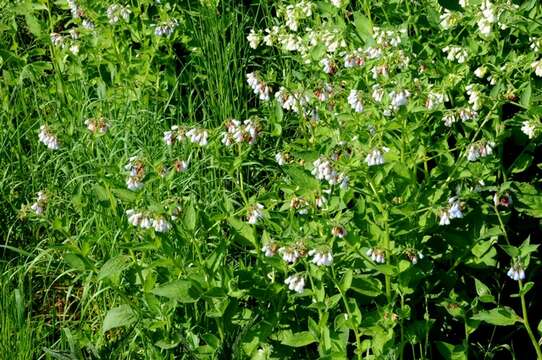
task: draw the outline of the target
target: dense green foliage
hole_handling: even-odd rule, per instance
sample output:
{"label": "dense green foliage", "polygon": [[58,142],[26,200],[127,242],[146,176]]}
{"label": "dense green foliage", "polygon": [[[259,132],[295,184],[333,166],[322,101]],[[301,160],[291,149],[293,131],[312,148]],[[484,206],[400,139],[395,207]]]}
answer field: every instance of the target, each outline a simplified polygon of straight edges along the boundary
{"label": "dense green foliage", "polygon": [[542,6],[536,1],[435,0],[207,1],[130,0],[121,5],[103,1],[0,0],[0,169],[0,353],[11,359],[350,359],[509,358],[542,360],[539,270],[542,206],[540,183],[542,87]]}

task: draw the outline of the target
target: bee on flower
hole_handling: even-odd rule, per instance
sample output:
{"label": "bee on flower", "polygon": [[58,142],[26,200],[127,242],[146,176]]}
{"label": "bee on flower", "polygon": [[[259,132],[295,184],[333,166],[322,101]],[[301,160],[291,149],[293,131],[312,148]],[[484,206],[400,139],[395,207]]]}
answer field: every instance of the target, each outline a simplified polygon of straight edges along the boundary
{"label": "bee on flower", "polygon": [[302,197],[293,197],[290,202],[290,207],[295,210],[296,210],[298,214],[303,215],[307,214],[308,212],[308,207],[309,205],[307,201]]}
{"label": "bee on flower", "polygon": [[331,59],[327,57],[326,57],[321,60],[322,67],[323,65],[323,71],[327,74],[332,75],[337,71],[337,67],[334,61]]}
{"label": "bee on flower", "polygon": [[60,146],[58,139],[55,134],[51,131],[47,125],[42,125],[39,132],[38,137],[39,141],[46,145],[48,149],[53,150],[57,150],[61,147]]}
{"label": "bee on flower", "polygon": [[174,169],[177,173],[184,172],[188,169],[189,163],[187,160],[178,160],[178,159],[174,161],[173,167]]}
{"label": "bee on flower", "polygon": [[285,284],[289,286],[288,287],[289,289],[298,293],[303,293],[304,289],[305,283],[304,277],[300,274],[295,274],[285,279]]}

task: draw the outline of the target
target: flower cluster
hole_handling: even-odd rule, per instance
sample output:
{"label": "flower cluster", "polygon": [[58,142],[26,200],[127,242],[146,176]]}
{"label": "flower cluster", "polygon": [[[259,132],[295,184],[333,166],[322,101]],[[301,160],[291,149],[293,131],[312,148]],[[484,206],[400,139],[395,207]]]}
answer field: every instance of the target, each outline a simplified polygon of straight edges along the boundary
{"label": "flower cluster", "polygon": [[443,52],[447,53],[447,59],[451,61],[456,61],[461,64],[462,63],[463,63],[467,60],[468,56],[467,50],[459,46],[455,46],[451,45],[453,46],[447,46],[443,48]]}
{"label": "flower cluster", "polygon": [[363,102],[361,98],[361,91],[356,90],[352,89],[354,90],[351,90],[347,99],[349,105],[351,106],[354,111],[358,113],[363,112],[364,107]]}
{"label": "flower cluster", "polygon": [[459,201],[457,197],[453,196],[448,201],[448,206],[440,211],[440,218],[439,225],[450,225],[450,219],[463,218],[462,207],[463,209],[463,204]]}
{"label": "flower cluster", "polygon": [[47,194],[43,191],[39,191],[37,194],[37,200],[31,205],[31,209],[33,210],[36,215],[42,215],[45,209],[48,199]]}
{"label": "flower cluster", "polygon": [[198,128],[193,128],[186,132],[186,136],[191,142],[200,146],[206,146],[208,143],[208,131],[204,129]]}
{"label": "flower cluster", "polygon": [[227,146],[229,146],[235,143],[240,143],[245,142],[251,145],[255,144],[259,131],[259,125],[254,121],[250,119],[246,120],[242,123],[235,119],[231,119],[226,124],[226,131],[222,133],[222,143]]}
{"label": "flower cluster", "polygon": [[[381,150],[375,148],[370,151],[366,157],[365,160],[368,166],[373,166],[380,165],[384,164],[385,161]],[[381,148],[385,153],[389,151],[389,148],[385,147]]]}
{"label": "flower cluster", "polygon": [[467,159],[472,162],[478,160],[479,158],[488,156],[493,154],[493,147],[495,146],[495,142],[483,140],[470,145],[467,151]]}
{"label": "flower cluster", "polygon": [[507,276],[513,280],[516,281],[524,280],[525,278],[525,272],[523,268],[520,264],[513,264],[515,265],[511,266],[507,273]]}
{"label": "flower cluster", "polygon": [[318,266],[329,266],[332,264],[333,260],[333,256],[330,250],[326,251],[317,250],[313,249],[308,252],[308,256],[313,256],[312,262]]}
{"label": "flower cluster", "polygon": [[126,182],[128,189],[133,191],[141,189],[144,185],[142,181],[145,175],[145,170],[144,165],[142,161],[138,159],[139,158],[135,156],[130,158],[127,165],[124,166],[125,170],[129,172],[129,175]]}
{"label": "flower cluster", "polygon": [[246,75],[248,85],[251,87],[254,93],[259,96],[259,99],[265,101],[270,99],[270,95],[272,90],[270,86],[267,85],[264,81],[260,79],[257,73],[251,72]]}
{"label": "flower cluster", "polygon": [[370,257],[372,261],[376,262],[377,263],[385,263],[385,253],[383,250],[376,248],[371,248],[367,251],[366,255]]}
{"label": "flower cluster", "polygon": [[85,126],[86,124],[88,130],[94,134],[98,133],[101,134],[105,134],[109,128],[109,124],[107,124],[104,118],[102,117],[101,117],[97,119],[92,118],[88,119],[85,122]]}
{"label": "flower cluster", "polygon": [[118,23],[121,18],[125,20],[123,21],[129,22],[131,11],[128,7],[123,6],[119,4],[111,4],[107,9],[106,13],[110,24],[114,24]]}
{"label": "flower cluster", "polygon": [[172,19],[165,21],[155,25],[154,24],[155,30],[154,32],[156,36],[160,37],[164,36],[168,37],[172,35],[174,31],[178,26],[179,25],[177,20],[175,19]]}
{"label": "flower cluster", "polygon": [[60,148],[59,142],[57,138],[46,125],[42,125],[39,132],[38,137],[40,142],[41,142],[45,145],[50,149],[52,150],[56,150]]}
{"label": "flower cluster", "polygon": [[302,293],[304,290],[305,285],[305,281],[303,276],[299,274],[294,274],[296,275],[292,275],[285,279],[284,283],[287,285],[289,289],[298,293]]}
{"label": "flower cluster", "polygon": [[126,214],[128,217],[128,221],[131,225],[141,227],[139,228],[146,229],[153,228],[155,232],[164,233],[168,232],[172,225],[162,216],[154,216],[148,215],[143,212],[139,212],[133,209],[126,210]]}
{"label": "flower cluster", "polygon": [[259,220],[263,218],[263,211],[264,207],[262,204],[258,203],[249,208],[248,210],[247,221],[249,224],[256,224]]}

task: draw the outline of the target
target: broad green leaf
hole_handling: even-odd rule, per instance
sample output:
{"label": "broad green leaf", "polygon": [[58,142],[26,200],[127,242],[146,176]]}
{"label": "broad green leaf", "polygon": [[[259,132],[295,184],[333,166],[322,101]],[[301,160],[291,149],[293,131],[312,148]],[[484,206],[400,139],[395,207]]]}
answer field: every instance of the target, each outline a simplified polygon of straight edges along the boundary
{"label": "broad green leaf", "polygon": [[508,307],[499,307],[488,311],[484,310],[474,315],[470,319],[483,321],[493,325],[502,326],[507,326],[512,325],[521,320],[521,319],[514,311],[514,310]]}
{"label": "broad green leaf", "polygon": [[102,329],[103,334],[104,333],[111,329],[121,327],[128,326],[134,323],[137,319],[137,314],[132,310],[130,306],[125,304],[118,307],[112,309],[108,311],[105,317]]}
{"label": "broad green leaf", "polygon": [[436,342],[437,348],[439,352],[445,360],[466,360],[468,359],[466,351],[462,345],[454,345],[441,341]]}
{"label": "broad green leaf", "polygon": [[295,347],[302,347],[308,345],[317,341],[317,340],[310,332],[306,331],[295,333],[290,333],[283,337],[281,343],[288,346]]}
{"label": "broad green leaf", "polygon": [[160,296],[176,300],[182,303],[192,303],[197,301],[201,293],[193,284],[190,280],[176,280],[169,283],[160,286],[156,288],[151,291],[154,295]]}
{"label": "broad green leaf", "polygon": [[476,291],[480,299],[480,301],[487,303],[493,303],[495,300],[491,293],[490,289],[484,284],[479,280],[475,278],[474,280],[475,280]]}
{"label": "broad green leaf", "polygon": [[130,266],[130,258],[125,255],[121,255],[116,257],[109,259],[101,268],[98,274],[98,280],[101,280],[119,275],[119,274]]}
{"label": "broad green leaf", "polygon": [[192,203],[191,203],[184,209],[183,216],[183,224],[186,230],[187,230],[191,232],[195,230],[196,226],[196,221],[197,217],[195,209]]}
{"label": "broad green leaf", "polygon": [[256,235],[254,230],[253,227],[246,223],[234,217],[232,217],[228,219],[228,221],[233,228],[239,235],[247,240],[255,247],[257,247]]}

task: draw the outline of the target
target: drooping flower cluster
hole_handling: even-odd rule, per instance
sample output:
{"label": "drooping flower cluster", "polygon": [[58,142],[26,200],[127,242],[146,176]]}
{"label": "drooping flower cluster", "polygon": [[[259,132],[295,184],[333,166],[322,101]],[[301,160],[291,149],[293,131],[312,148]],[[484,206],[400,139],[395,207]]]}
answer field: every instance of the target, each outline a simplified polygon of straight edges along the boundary
{"label": "drooping flower cluster", "polygon": [[42,125],[40,128],[40,131],[38,135],[39,141],[46,145],[49,149],[53,150],[57,150],[61,147],[60,146],[58,139],[46,125]]}
{"label": "drooping flower cluster", "polygon": [[263,211],[264,207],[261,203],[256,203],[256,204],[252,206],[248,209],[247,222],[250,224],[256,224],[259,220],[263,218]]}
{"label": "drooping flower cluster", "polygon": [[283,109],[288,110],[294,111],[295,113],[299,113],[304,111],[305,107],[310,101],[309,97],[302,91],[297,91],[289,92],[285,87],[280,87],[279,91],[275,93],[275,99]]}
{"label": "drooping flower cluster", "polygon": [[[385,161],[381,150],[376,148],[370,151],[366,157],[365,160],[368,166],[373,166],[380,165],[384,164]],[[381,148],[385,153],[389,151],[389,148],[385,147]]]}
{"label": "drooping flower cluster", "polygon": [[525,278],[525,272],[523,268],[520,264],[515,264],[510,267],[510,268],[507,273],[507,276],[513,280],[516,281],[524,280]]}
{"label": "drooping flower cluster", "polygon": [[285,24],[290,30],[294,32],[298,30],[300,20],[302,20],[312,16],[312,10],[314,5],[311,1],[307,0],[302,0],[294,5],[289,5],[283,8],[279,8],[279,15],[281,13],[285,20]]}
{"label": "drooping flower cluster", "polygon": [[164,233],[168,232],[172,225],[166,220],[164,216],[152,216],[145,213],[137,211],[133,209],[126,210],[126,214],[128,217],[128,221],[131,225],[141,227],[139,228],[146,229],[153,228],[155,232]]}
{"label": "drooping flower cluster", "polygon": [[470,145],[467,150],[467,159],[472,162],[478,160],[479,158],[488,156],[493,154],[493,147],[495,146],[495,142],[482,140]]}
{"label": "drooping flower cluster", "polygon": [[539,122],[538,121],[530,120],[531,121],[527,120],[522,122],[522,125],[521,130],[524,134],[528,136],[529,139],[532,139],[536,137],[539,126]]}
{"label": "drooping flower cluster", "polygon": [[531,62],[531,67],[535,72],[536,75],[540,77],[542,77],[542,59],[535,61],[532,64]]}
{"label": "drooping flower cluster", "polygon": [[118,23],[121,17],[124,21],[129,22],[131,11],[128,7],[120,5],[121,4],[111,4],[107,9],[106,13],[110,24],[114,24]]}
{"label": "drooping flower cluster", "polygon": [[284,283],[287,285],[289,289],[298,293],[302,293],[304,291],[305,283],[304,277],[300,274],[294,274],[296,275],[292,275],[285,279]]}
{"label": "drooping flower cluster", "polygon": [[459,46],[455,46],[451,45],[452,46],[447,46],[443,48],[443,52],[447,53],[447,59],[451,61],[456,61],[459,63],[463,63],[467,60],[468,56],[467,50]]}
{"label": "drooping flower cluster", "polygon": [[128,178],[127,178],[126,182],[128,189],[133,191],[141,189],[143,186],[143,179],[145,175],[145,170],[143,162],[136,156],[132,156],[129,160],[127,164],[125,165],[124,169],[129,172]]}
{"label": "drooping flower cluster", "polygon": [[270,99],[272,88],[269,86],[262,80],[260,78],[256,72],[251,72],[246,75],[248,85],[252,88],[254,94],[258,95],[260,100],[266,101]]}
{"label": "drooping flower cluster", "polygon": [[440,218],[439,225],[450,225],[450,219],[463,218],[463,214],[462,211],[463,205],[456,196],[453,197],[449,198],[448,202],[448,206],[440,211]]}
{"label": "drooping flower cluster", "polygon": [[206,146],[208,143],[208,131],[205,129],[197,128],[193,128],[186,132],[186,136],[191,142],[200,146]]}
{"label": "drooping flower cluster", "polygon": [[359,113],[363,112],[364,107],[363,102],[361,98],[362,96],[361,91],[356,90],[352,89],[349,94],[348,98],[347,99],[348,103],[352,108],[355,112]]}
{"label": "drooping flower cluster", "polygon": [[88,130],[94,134],[98,133],[100,134],[104,134],[108,131],[109,126],[103,117],[101,117],[97,119],[92,118],[88,119],[85,122],[85,126],[86,124]]}
{"label": "drooping flower cluster", "polygon": [[31,209],[33,210],[36,215],[42,215],[45,209],[48,199],[47,194],[43,191],[39,191],[37,194],[37,200],[31,205]]}
{"label": "drooping flower cluster", "polygon": [[155,35],[159,37],[165,36],[168,37],[172,35],[174,31],[178,26],[179,25],[177,20],[175,19],[171,19],[166,21],[165,21],[155,25]]}
{"label": "drooping flower cluster", "polygon": [[367,251],[366,255],[370,257],[372,261],[376,262],[377,263],[385,263],[385,254],[384,250],[376,248],[371,248]]}
{"label": "drooping flower cluster", "polygon": [[332,264],[333,260],[333,256],[330,250],[326,251],[311,249],[308,253],[309,256],[313,256],[312,262],[318,266],[329,266]]}
{"label": "drooping flower cluster", "polygon": [[250,119],[246,120],[242,123],[238,120],[234,119],[230,119],[226,124],[226,131],[222,133],[222,143],[227,146],[229,146],[235,143],[240,143],[245,142],[252,145],[256,142],[257,137],[259,133],[259,124],[254,121]]}

